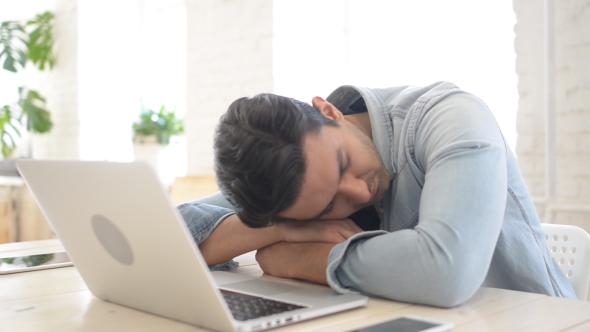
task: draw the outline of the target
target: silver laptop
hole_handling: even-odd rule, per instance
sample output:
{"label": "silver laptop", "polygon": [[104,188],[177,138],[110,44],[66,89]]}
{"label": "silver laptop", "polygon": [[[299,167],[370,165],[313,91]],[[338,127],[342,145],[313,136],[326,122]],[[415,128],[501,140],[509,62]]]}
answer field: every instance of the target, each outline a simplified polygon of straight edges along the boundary
{"label": "silver laptop", "polygon": [[301,282],[285,282],[262,279],[229,272],[210,272],[181,216],[173,206],[167,193],[150,167],[142,163],[127,163],[18,160],[17,167],[91,292],[101,299],[192,324],[220,331],[251,331],[267,329],[365,305],[368,297],[357,294],[339,294],[327,287]]}

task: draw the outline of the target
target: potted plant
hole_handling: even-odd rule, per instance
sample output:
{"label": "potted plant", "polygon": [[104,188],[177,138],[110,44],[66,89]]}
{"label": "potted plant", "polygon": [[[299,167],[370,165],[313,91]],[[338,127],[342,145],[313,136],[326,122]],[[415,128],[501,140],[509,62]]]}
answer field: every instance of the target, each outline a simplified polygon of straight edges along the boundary
{"label": "potted plant", "polygon": [[[0,61],[3,61],[3,69],[16,73],[19,67],[23,69],[29,61],[41,71],[53,67],[54,61],[53,47],[54,41],[52,29],[54,16],[50,11],[36,16],[34,20],[29,21],[25,24],[15,21],[7,21],[0,23]],[[23,87],[18,87],[19,100],[12,104],[1,106],[0,111],[0,151],[5,160],[9,160],[20,141],[21,131],[23,129],[31,133],[45,133],[50,131],[53,125],[49,112],[46,108],[46,100],[36,91]],[[28,146],[27,152],[30,156],[32,147]]]}
{"label": "potted plant", "polygon": [[160,173],[160,177],[163,178],[161,170],[161,165],[164,161],[161,157],[163,150],[170,142],[170,138],[176,135],[180,135],[184,133],[184,127],[182,119],[177,118],[175,110],[169,111],[163,104],[158,113],[150,109],[142,108],[138,121],[132,124],[133,134],[133,140],[134,156],[136,161],[145,161]]}
{"label": "potted plant", "polygon": [[164,146],[169,144],[171,136],[184,134],[184,129],[183,120],[177,118],[175,110],[170,111],[166,109],[165,105],[162,105],[159,112],[157,113],[150,109],[142,108],[139,121],[134,123],[132,126],[134,133],[134,141],[141,141],[148,137],[152,137],[151,140],[154,140],[159,144]]}

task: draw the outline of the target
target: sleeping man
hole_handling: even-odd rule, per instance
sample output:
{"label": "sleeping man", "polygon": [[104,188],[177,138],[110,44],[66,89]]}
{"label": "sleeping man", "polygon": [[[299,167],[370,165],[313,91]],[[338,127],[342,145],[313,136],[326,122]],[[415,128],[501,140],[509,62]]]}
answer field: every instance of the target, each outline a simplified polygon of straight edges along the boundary
{"label": "sleeping man", "polygon": [[178,206],[206,261],[214,269],[231,269],[237,265],[231,258],[258,248],[256,257],[263,271],[277,277],[304,279],[329,286],[340,293],[355,291],[398,301],[449,307],[464,303],[481,286],[501,288],[576,299],[571,286],[550,255],[536,211],[516,161],[487,106],[478,98],[447,82],[440,82],[424,87],[395,87],[377,90],[343,85],[325,99],[313,97],[312,105],[277,95],[263,94],[234,101],[217,126],[214,146],[216,175],[222,193]]}

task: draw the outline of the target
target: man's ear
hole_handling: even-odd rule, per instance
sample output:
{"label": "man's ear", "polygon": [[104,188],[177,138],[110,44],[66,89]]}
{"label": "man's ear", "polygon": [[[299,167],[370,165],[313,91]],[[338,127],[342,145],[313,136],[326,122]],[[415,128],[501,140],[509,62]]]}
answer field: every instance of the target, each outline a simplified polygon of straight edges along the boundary
{"label": "man's ear", "polygon": [[343,121],[345,116],[334,106],[330,103],[326,101],[323,98],[315,96],[317,97],[312,98],[312,104],[314,108],[315,108],[326,117],[330,118],[338,122]]}

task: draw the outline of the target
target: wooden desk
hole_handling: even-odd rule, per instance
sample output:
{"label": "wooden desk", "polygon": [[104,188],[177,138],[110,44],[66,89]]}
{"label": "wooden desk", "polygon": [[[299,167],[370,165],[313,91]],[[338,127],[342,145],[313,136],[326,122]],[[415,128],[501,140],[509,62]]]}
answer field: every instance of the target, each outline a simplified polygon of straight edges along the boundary
{"label": "wooden desk", "polygon": [[[88,290],[74,266],[47,270],[13,274],[0,276],[0,331],[205,331],[200,328],[103,301],[94,297]],[[481,288],[472,299],[463,305],[452,309],[444,309],[376,299],[371,299],[366,307],[324,317],[272,330],[275,331],[345,331],[389,320],[405,314],[420,315],[453,322],[455,326],[454,331],[590,331],[590,302],[561,299],[543,295],[489,288]],[[16,254],[46,253],[62,247],[57,239],[41,241],[14,243],[0,245],[0,258]],[[238,258],[242,265],[235,272],[258,276],[263,274],[250,255]]]}

